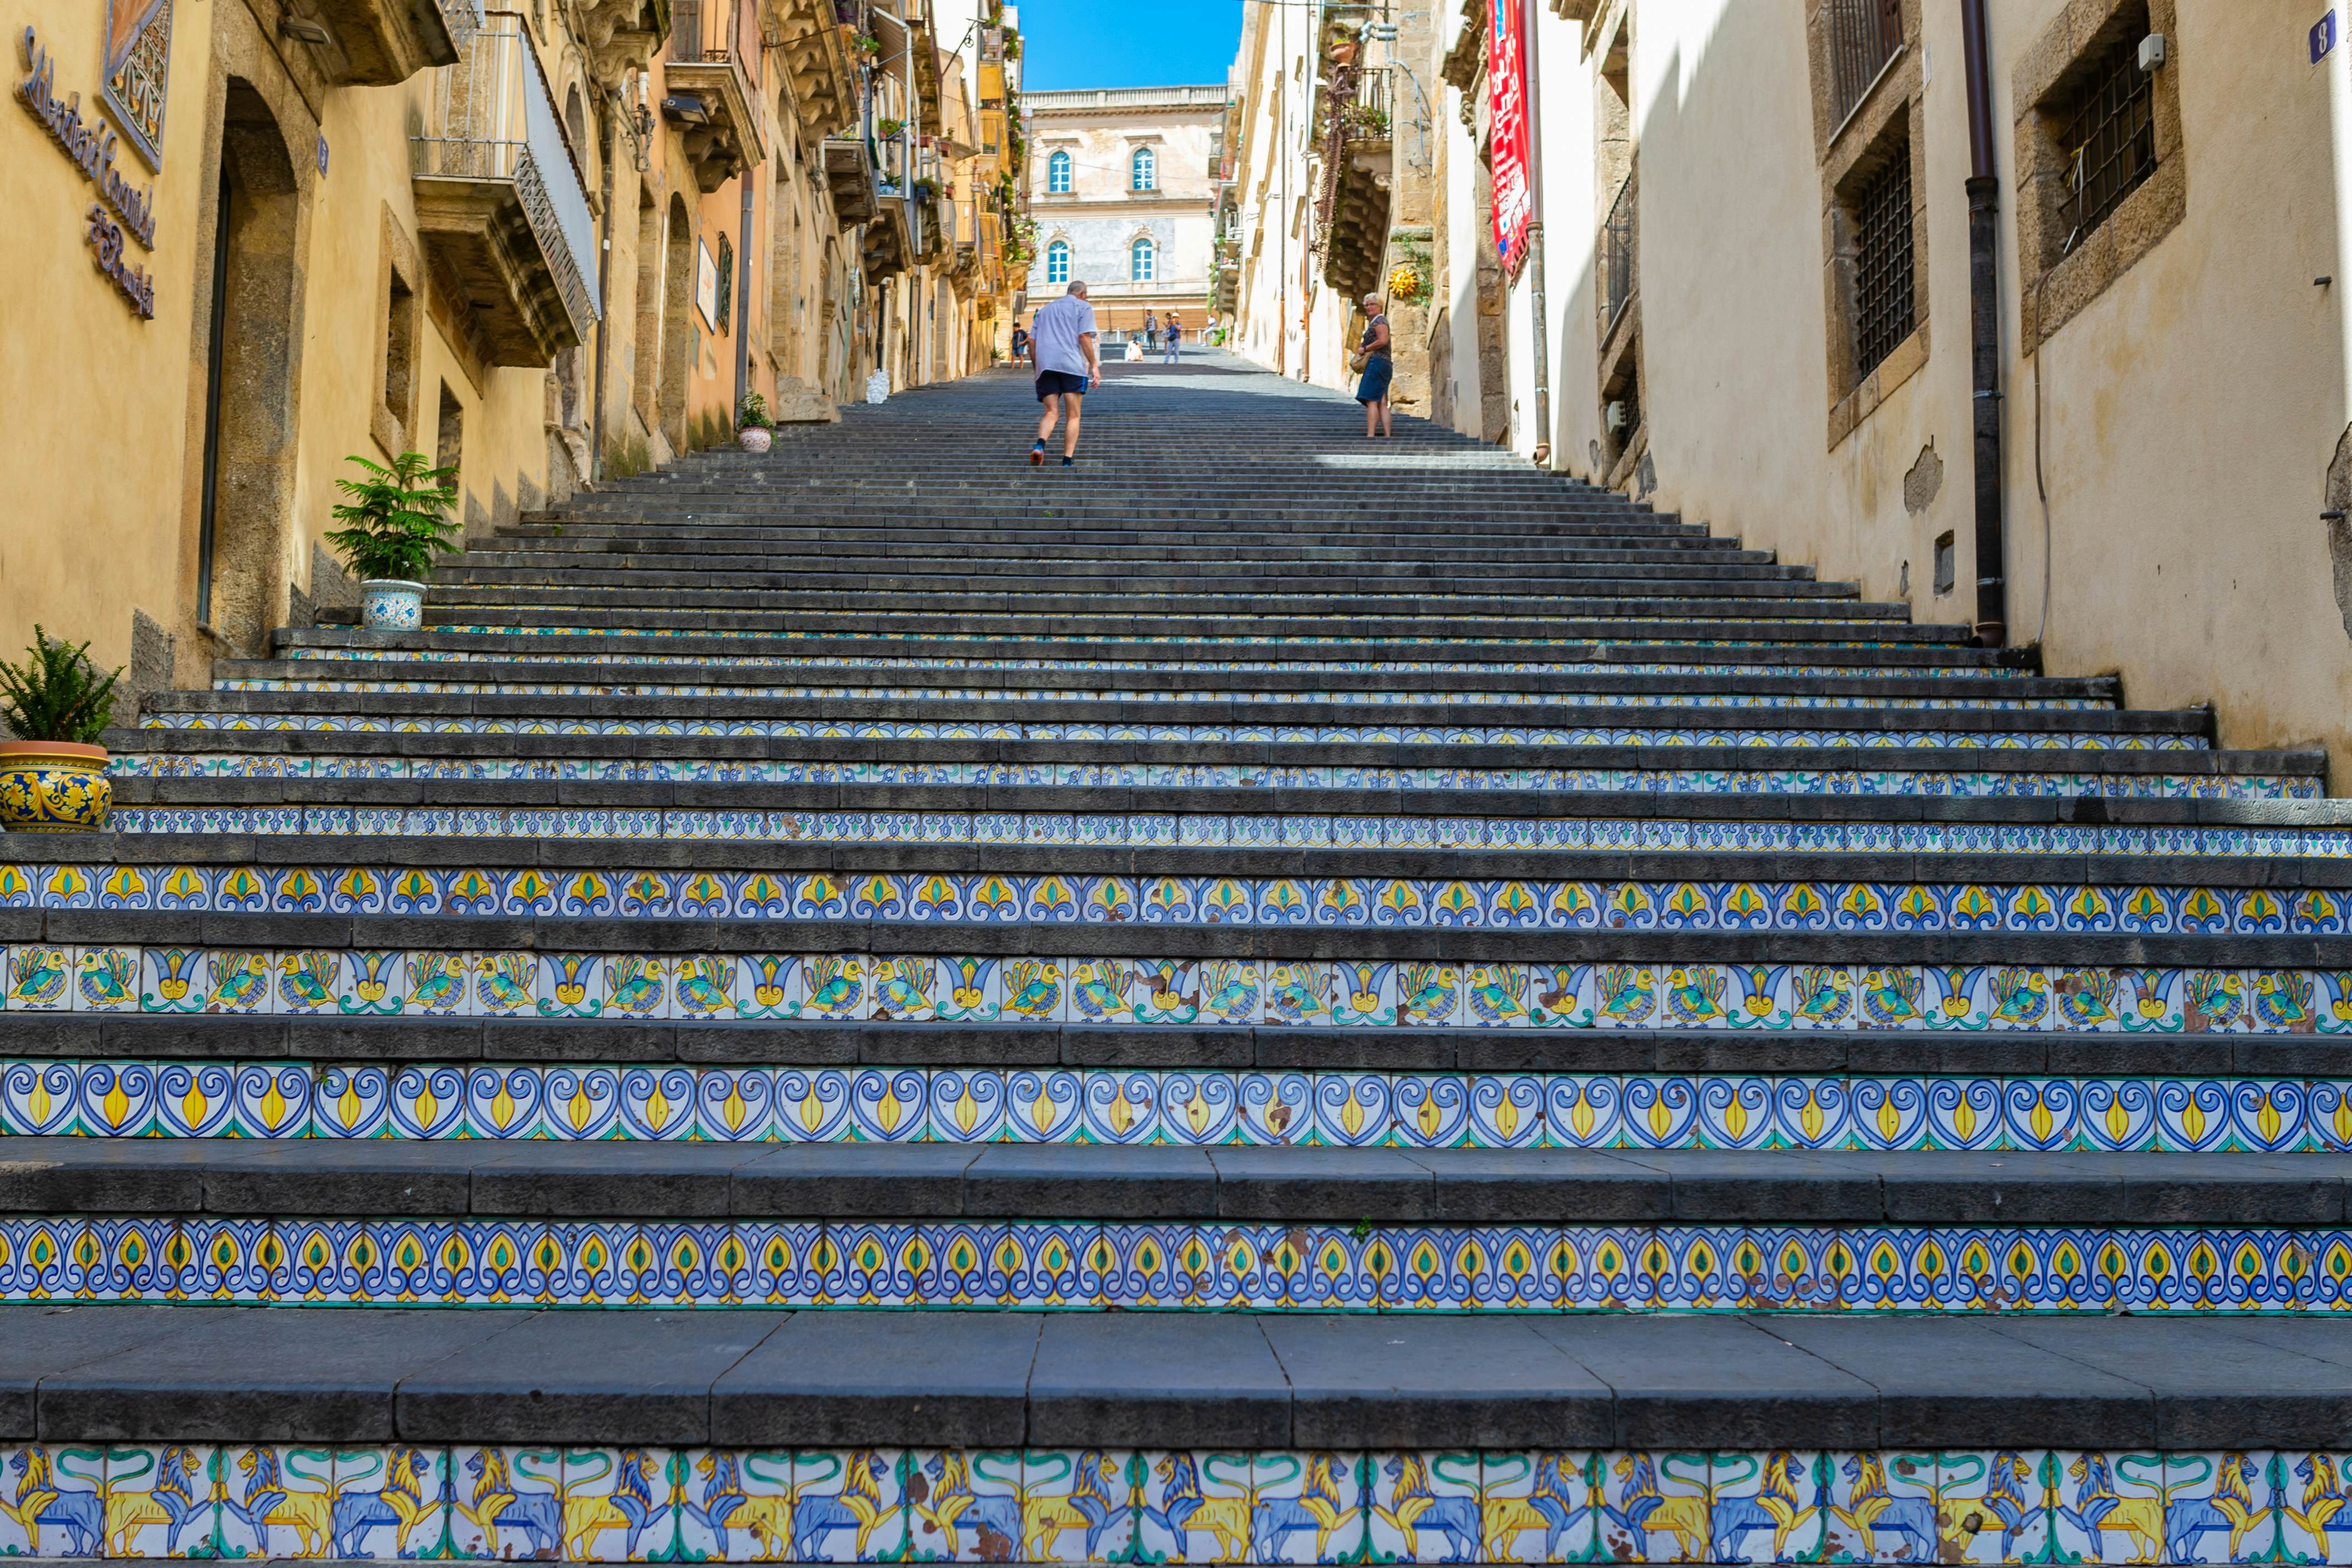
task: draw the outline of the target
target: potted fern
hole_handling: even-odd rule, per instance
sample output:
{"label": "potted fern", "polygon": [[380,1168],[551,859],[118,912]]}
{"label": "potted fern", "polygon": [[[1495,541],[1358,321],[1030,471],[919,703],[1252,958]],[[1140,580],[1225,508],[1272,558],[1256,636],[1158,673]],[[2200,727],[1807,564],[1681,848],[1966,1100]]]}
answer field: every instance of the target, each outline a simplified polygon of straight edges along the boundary
{"label": "potted fern", "polygon": [[423,453],[405,452],[385,466],[355,455],[348,459],[362,470],[360,477],[339,479],[335,484],[350,500],[332,508],[333,519],[341,525],[324,535],[361,584],[363,627],[375,631],[404,631],[421,628],[425,582],[437,557],[461,549],[455,540],[460,527],[449,515],[457,501],[456,466],[433,467]]}
{"label": "potted fern", "polygon": [[0,742],[0,832],[53,832],[102,829],[112,803],[106,749],[98,743],[110,718],[114,688],[121,669],[102,676],[87,657],[88,643],[73,647],[50,638],[36,625],[36,639],[21,666],[0,660],[0,721],[16,739]]}
{"label": "potted fern", "polygon": [[738,411],[738,440],[741,449],[750,453],[761,454],[771,450],[773,426],[762,395],[755,390],[744,394]]}

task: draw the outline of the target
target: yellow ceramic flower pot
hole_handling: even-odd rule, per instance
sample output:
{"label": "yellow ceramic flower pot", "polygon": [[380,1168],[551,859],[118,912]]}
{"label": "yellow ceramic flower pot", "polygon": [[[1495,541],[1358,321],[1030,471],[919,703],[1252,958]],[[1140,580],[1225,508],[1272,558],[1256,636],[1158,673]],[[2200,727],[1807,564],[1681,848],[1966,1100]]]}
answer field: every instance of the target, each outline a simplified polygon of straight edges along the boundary
{"label": "yellow ceramic flower pot", "polygon": [[104,827],[111,804],[111,786],[107,775],[108,752],[100,746],[58,742],[0,742],[0,831],[17,832],[96,831]]}

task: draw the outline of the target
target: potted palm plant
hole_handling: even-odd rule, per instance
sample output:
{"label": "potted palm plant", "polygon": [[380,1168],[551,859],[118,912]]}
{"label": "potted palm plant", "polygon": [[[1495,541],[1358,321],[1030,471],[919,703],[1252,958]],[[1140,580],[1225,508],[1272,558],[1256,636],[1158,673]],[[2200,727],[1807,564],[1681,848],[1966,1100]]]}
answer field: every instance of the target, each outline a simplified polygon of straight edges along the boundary
{"label": "potted palm plant", "polygon": [[758,391],[749,391],[743,397],[738,410],[738,441],[742,450],[756,454],[767,453],[772,447],[773,425],[763,398]]}
{"label": "potted palm plant", "polygon": [[341,526],[324,536],[361,584],[363,627],[378,632],[420,629],[425,578],[439,555],[457,552],[459,525],[449,515],[457,501],[456,467],[433,467],[424,453],[405,452],[385,466],[354,455],[349,460],[362,470],[359,478],[339,479],[335,483],[351,500],[333,508],[332,516]]}
{"label": "potted palm plant", "polygon": [[122,671],[101,675],[87,657],[88,643],[74,647],[49,638],[37,624],[26,660],[19,666],[0,661],[0,720],[16,738],[0,742],[0,832],[55,832],[94,830],[103,828],[112,802],[106,749],[98,743],[110,718],[115,683]]}

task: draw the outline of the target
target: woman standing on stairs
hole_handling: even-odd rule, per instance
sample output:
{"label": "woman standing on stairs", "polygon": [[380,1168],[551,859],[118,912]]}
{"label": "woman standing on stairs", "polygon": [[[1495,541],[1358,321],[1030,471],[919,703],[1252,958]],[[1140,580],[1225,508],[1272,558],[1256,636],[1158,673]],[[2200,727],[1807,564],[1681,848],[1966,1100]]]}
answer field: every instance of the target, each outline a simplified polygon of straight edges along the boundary
{"label": "woman standing on stairs", "polygon": [[1390,321],[1380,306],[1380,295],[1369,292],[1360,301],[1368,321],[1352,365],[1361,374],[1355,399],[1366,408],[1366,438],[1391,437],[1389,395],[1392,374]]}

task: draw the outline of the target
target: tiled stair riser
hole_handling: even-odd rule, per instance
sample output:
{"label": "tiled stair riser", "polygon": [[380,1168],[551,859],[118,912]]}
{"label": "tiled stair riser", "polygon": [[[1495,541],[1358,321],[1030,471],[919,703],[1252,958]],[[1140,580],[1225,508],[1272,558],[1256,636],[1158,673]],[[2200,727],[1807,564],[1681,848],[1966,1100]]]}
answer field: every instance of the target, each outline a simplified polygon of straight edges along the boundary
{"label": "tiled stair riser", "polygon": [[[949,670],[1173,671],[1321,673],[1328,670],[1451,674],[1554,674],[1584,672],[1607,675],[1721,676],[1794,674],[1821,679],[1870,679],[1954,676],[2008,680],[2032,679],[2032,672],[2015,667],[1961,665],[1915,666],[1809,664],[1794,668],[1735,662],[1591,662],[1378,658],[1340,660],[1069,658],[975,655],[928,657],[895,651],[885,654],[700,654],[678,656],[691,663],[715,668],[815,669],[918,668]],[[296,645],[278,647],[271,657],[285,661],[315,663],[491,665],[515,662],[589,667],[643,666],[648,661],[642,652],[583,652],[530,649],[422,649]]]}
{"label": "tiled stair riser", "polygon": [[2352,1152],[2352,1082],[2304,1079],[1702,1076],[1031,1068],[502,1066],[23,1060],[0,1063],[0,1135],[163,1138],[637,1141],[797,1143],[824,1142],[1517,1149]]}
{"label": "tiled stair riser", "polygon": [[[787,699],[866,699],[1008,701],[1144,701],[1171,703],[1245,701],[1292,703],[1563,705],[1720,709],[1754,707],[1759,699],[1738,694],[1487,691],[1242,691],[1206,688],[1181,690],[982,687],[761,686],[658,682],[535,682],[423,680],[305,680],[228,677],[215,683],[216,691],[312,693]],[[1806,708],[1991,711],[2109,711],[2114,704],[2101,700],[2053,698],[2026,700],[1864,695],[1808,695],[1797,700]]]}
{"label": "tiled stair riser", "polygon": [[[1603,881],[1410,878],[1096,877],[950,872],[767,871],[473,867],[444,868],[332,863],[311,866],[142,866],[0,864],[0,909],[595,918],[1083,925],[1147,924],[1518,931],[2059,931],[2223,935],[2341,935],[2352,929],[2352,889],[2181,886],[2003,885],[1999,883]],[[2051,837],[2095,836],[2038,827],[2015,832],[2038,847],[1956,848],[1953,852],[2041,854]],[[2252,854],[2292,857],[2252,844]]]}
{"label": "tiled stair riser", "polygon": [[982,784],[1126,787],[1468,788],[1660,794],[1760,794],[1959,798],[2026,797],[2250,800],[2319,799],[2325,792],[2319,778],[2257,773],[1876,772],[1788,768],[1757,772],[1639,768],[1433,768],[1107,763],[1019,764],[959,762],[895,762],[669,758],[467,758],[154,752],[119,753],[110,761],[115,778],[230,777],[683,783],[958,784]]}
{"label": "tiled stair riser", "polygon": [[[1476,1451],[780,1449],[107,1444],[0,1447],[0,1474],[37,1476],[56,1499],[39,1515],[41,1550],[114,1557],[333,1555],[364,1560],[556,1558],[568,1562],[848,1562],[1675,1563],[1747,1559],[1862,1563],[2352,1563],[2352,1533],[2336,1525],[2346,1457],[2333,1452],[1990,1450],[1959,1443],[1933,1450]],[[0,1552],[30,1551],[27,1525],[0,1508]]]}
{"label": "tiled stair riser", "polygon": [[1811,728],[1531,726],[1089,721],[625,719],[595,720],[257,712],[150,712],[140,722],[148,731],[361,732],[470,734],[681,736],[788,739],[838,737],[920,740],[1144,741],[1213,742],[1508,744],[1542,746],[1797,747],[1833,750],[1857,747],[1935,747],[1974,750],[2203,752],[2210,748],[2204,736],[2059,730],[2012,731],[1909,729]]}
{"label": "tiled stair riser", "polygon": [[343,951],[45,945],[8,947],[6,1011],[266,1016],[614,1018],[721,1024],[749,1019],[1031,1024],[1602,1029],[1664,1027],[1720,1031],[1864,1028],[1925,1033],[2051,1029],[2074,1033],[2282,1035],[2352,1033],[2352,972],[2259,969],[1784,964],[1470,963],[1214,958],[882,957],[867,954],[595,954],[449,950]]}
{"label": "tiled stair riser", "polygon": [[0,1301],[484,1307],[1422,1311],[1494,1313],[1704,1311],[2212,1314],[2352,1316],[2352,1230],[2344,1227],[1905,1226],[1901,1224],[1460,1226],[1233,1221],[943,1220],[583,1220],[61,1215],[0,1218]]}

